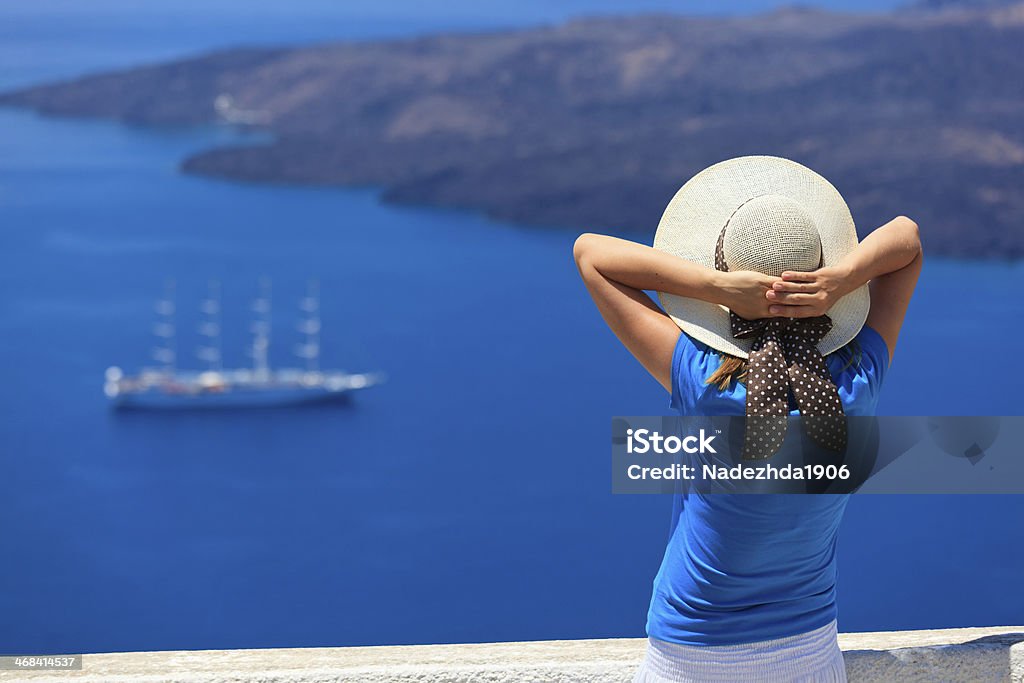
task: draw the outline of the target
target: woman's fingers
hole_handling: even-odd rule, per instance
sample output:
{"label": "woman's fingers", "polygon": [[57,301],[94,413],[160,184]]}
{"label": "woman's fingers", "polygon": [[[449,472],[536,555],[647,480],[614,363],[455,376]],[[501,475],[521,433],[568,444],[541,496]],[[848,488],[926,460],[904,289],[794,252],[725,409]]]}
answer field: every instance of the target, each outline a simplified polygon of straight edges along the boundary
{"label": "woman's fingers", "polygon": [[806,293],[801,293],[783,292],[775,290],[767,290],[766,297],[774,303],[775,302],[782,304],[807,305],[811,305],[817,300],[814,294]]}
{"label": "woman's fingers", "polygon": [[775,291],[788,292],[800,292],[811,293],[818,290],[819,286],[816,282],[779,281],[771,285]]}
{"label": "woman's fingers", "polygon": [[781,274],[781,276],[784,281],[793,281],[812,282],[816,280],[817,274],[813,272],[786,271]]}

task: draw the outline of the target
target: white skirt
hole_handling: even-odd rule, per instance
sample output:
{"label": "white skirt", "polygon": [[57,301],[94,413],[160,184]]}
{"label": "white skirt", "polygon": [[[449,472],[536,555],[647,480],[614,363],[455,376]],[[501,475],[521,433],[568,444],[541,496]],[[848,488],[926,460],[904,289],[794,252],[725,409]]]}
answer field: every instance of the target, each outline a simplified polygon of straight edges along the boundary
{"label": "white skirt", "polygon": [[692,646],[672,643],[650,638],[646,655],[633,679],[633,683],[727,683],[763,681],[774,683],[846,683],[847,679],[843,657],[838,645],[836,620],[810,632],[788,637],[732,646]]}

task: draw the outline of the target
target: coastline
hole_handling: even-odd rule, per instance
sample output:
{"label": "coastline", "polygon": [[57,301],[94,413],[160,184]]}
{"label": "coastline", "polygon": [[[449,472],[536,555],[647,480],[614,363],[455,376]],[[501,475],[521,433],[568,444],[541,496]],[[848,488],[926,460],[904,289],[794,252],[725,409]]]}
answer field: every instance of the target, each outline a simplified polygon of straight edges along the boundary
{"label": "coastline", "polygon": [[[991,63],[1003,63],[1024,37],[1024,20],[998,8],[990,11],[863,14],[792,10],[735,18],[646,15],[586,18],[553,25],[294,47],[228,49],[172,62],[106,73],[1,94],[0,104],[30,109],[45,115],[104,119],[145,126],[232,125],[269,134],[261,144],[214,146],[183,158],[179,168],[188,174],[270,184],[382,188],[381,201],[394,204],[465,209],[517,224],[607,231],[635,237],[651,235],[669,198],[697,170],[729,156],[772,154],[794,159],[830,178],[847,199],[862,236],[897,213],[911,213],[926,232],[931,253],[950,257],[1012,259],[1024,256],[1024,234],[1014,229],[1024,218],[1016,188],[1024,184],[1024,144],[1016,133],[1024,99],[1002,87],[1014,74],[982,79],[971,74]],[[955,33],[961,52],[953,65],[937,40]],[[819,39],[799,50],[782,49],[810,31]],[[926,74],[903,73],[909,49]],[[873,46],[870,60],[859,50],[861,43]]]}

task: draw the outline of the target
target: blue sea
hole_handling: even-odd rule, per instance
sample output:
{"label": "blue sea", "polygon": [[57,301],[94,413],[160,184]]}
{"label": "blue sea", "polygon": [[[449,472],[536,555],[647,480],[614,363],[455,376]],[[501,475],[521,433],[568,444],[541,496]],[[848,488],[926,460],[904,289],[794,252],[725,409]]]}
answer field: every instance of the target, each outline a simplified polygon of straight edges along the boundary
{"label": "blue sea", "polygon": [[[105,122],[42,118],[24,111],[0,110],[0,481],[0,654],[461,642],[642,636],[649,592],[667,536],[671,500],[663,496],[611,496],[608,438],[611,415],[664,413],[668,398],[607,331],[578,281],[571,255],[574,231],[499,223],[473,213],[383,205],[375,190],[317,189],[249,185],[181,175],[177,164],[191,152],[246,137],[227,128],[146,129]],[[853,496],[845,517],[840,546],[840,631],[1020,624],[1024,613],[1023,496]],[[298,302],[310,277],[321,281],[324,366],[387,372],[388,383],[360,394],[350,403],[251,412],[121,413],[110,411],[102,392],[104,369],[113,364],[134,370],[149,361],[155,302],[168,278],[176,279],[183,357],[198,344],[196,310],[211,278],[224,286],[226,361],[242,365],[252,299],[262,276],[274,280],[274,363],[285,363],[297,341]],[[885,414],[1021,414],[1013,345],[1024,330],[1023,265],[928,259],[881,402]],[[208,46],[216,37],[196,38],[195,22],[167,29],[157,55],[136,39],[137,21],[103,21],[104,40],[78,40],[72,29],[29,17],[4,48],[19,61],[0,81],[4,87],[71,75],[80,65],[111,66]],[[295,23],[263,26],[259,40],[323,39]],[[349,37],[423,30],[423,20],[379,30],[348,23]]]}

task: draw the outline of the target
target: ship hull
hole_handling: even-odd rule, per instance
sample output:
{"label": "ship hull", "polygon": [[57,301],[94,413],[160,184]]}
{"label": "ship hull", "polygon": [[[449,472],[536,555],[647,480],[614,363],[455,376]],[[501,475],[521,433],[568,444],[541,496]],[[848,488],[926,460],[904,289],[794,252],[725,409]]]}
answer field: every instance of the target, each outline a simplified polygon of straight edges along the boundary
{"label": "ship hull", "polygon": [[330,390],[325,388],[296,390],[288,389],[240,390],[214,392],[192,393],[171,393],[160,391],[150,391],[134,393],[122,393],[112,400],[112,405],[119,410],[132,410],[215,409],[219,408],[230,409],[272,407],[348,400],[352,392],[352,389]]}

